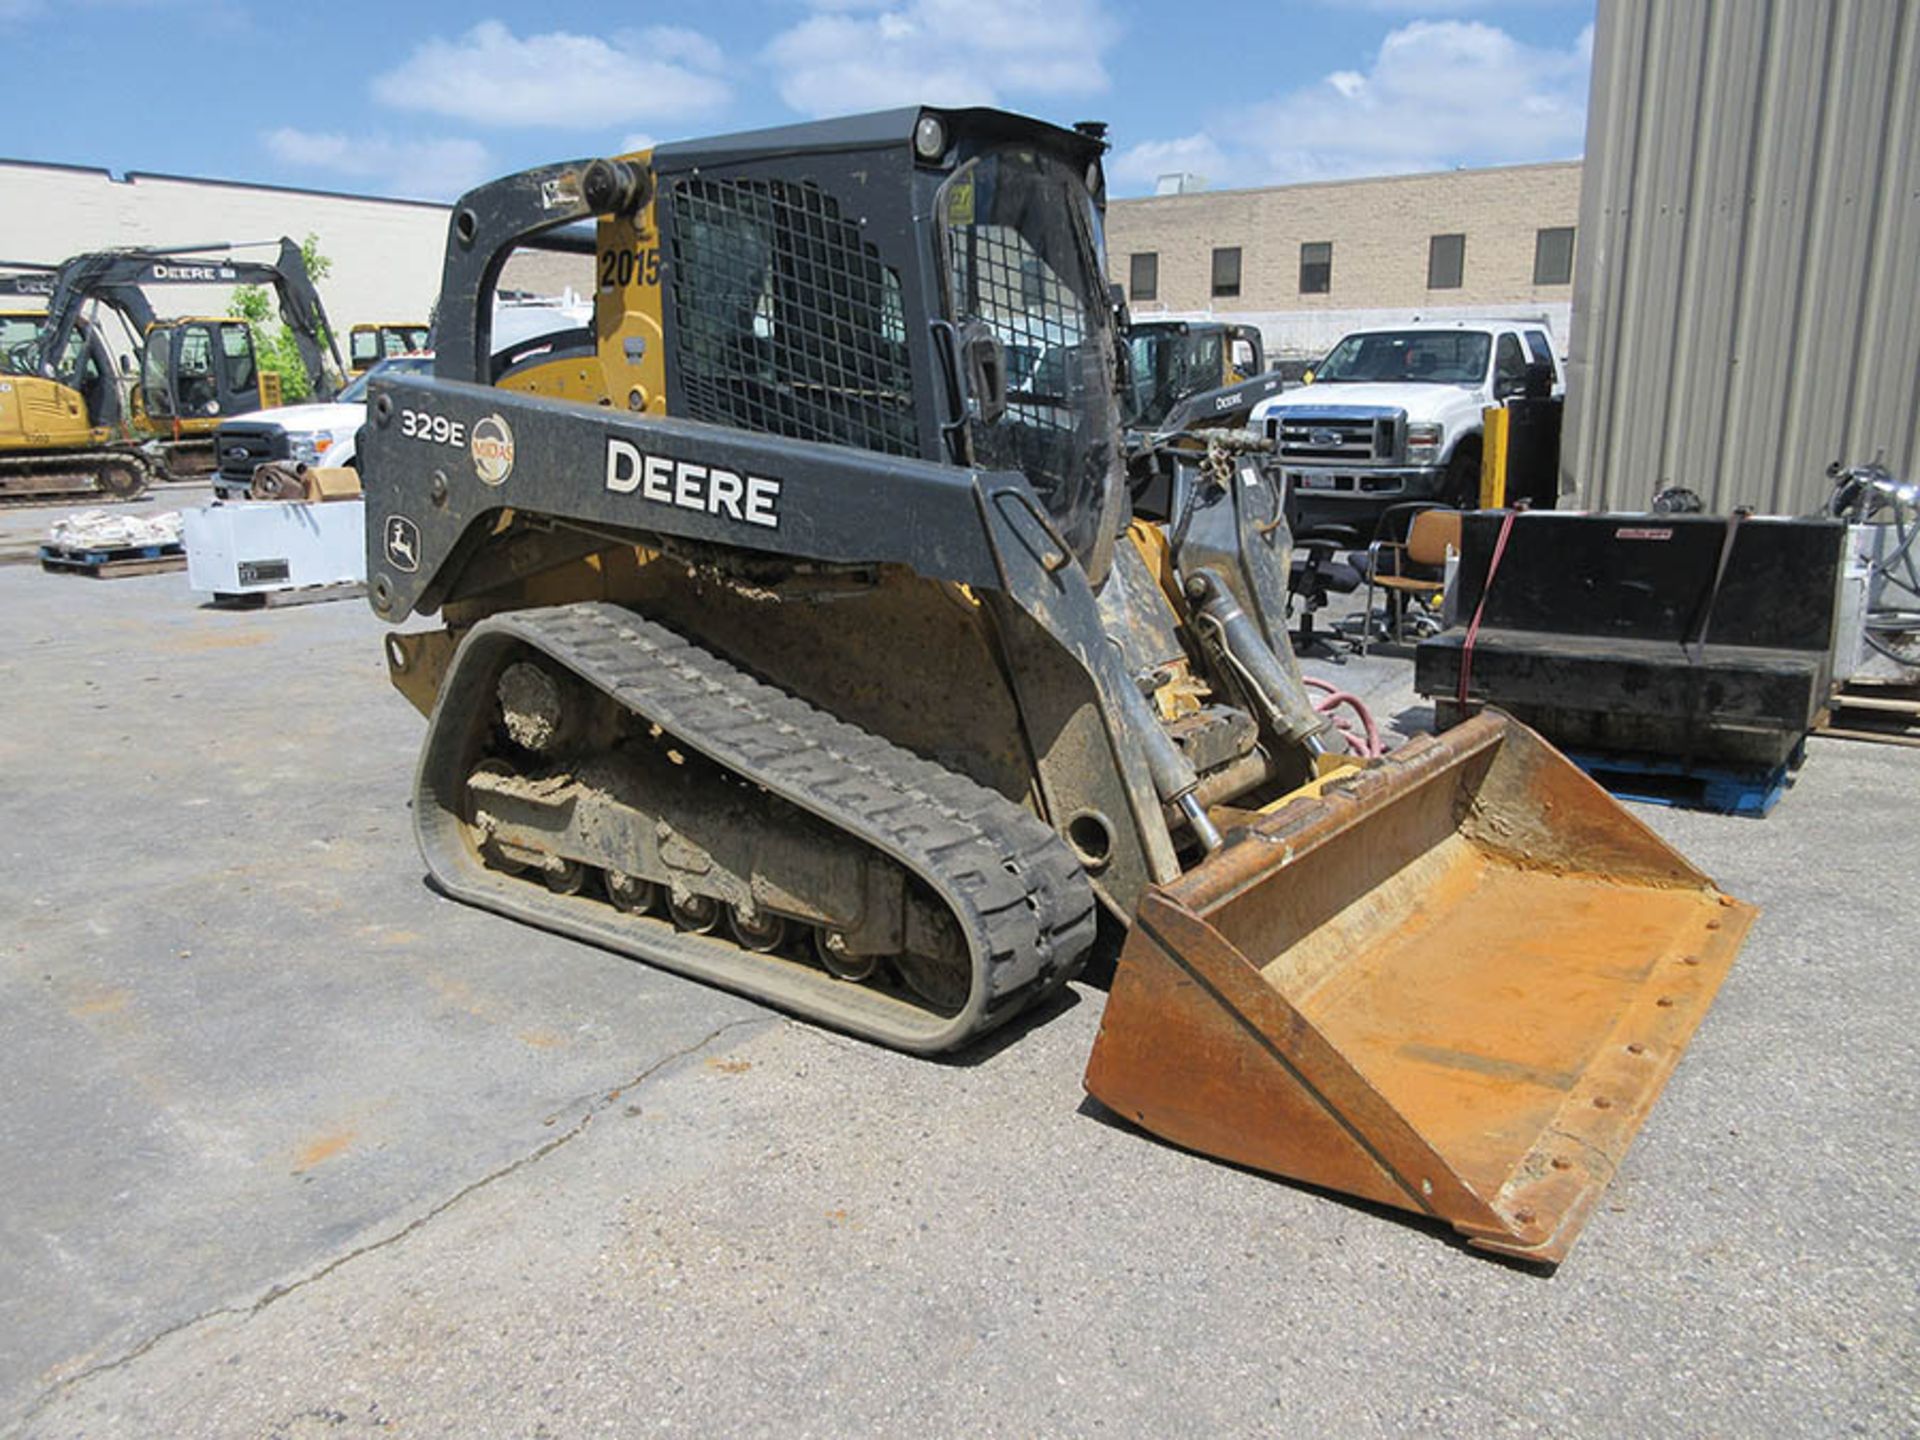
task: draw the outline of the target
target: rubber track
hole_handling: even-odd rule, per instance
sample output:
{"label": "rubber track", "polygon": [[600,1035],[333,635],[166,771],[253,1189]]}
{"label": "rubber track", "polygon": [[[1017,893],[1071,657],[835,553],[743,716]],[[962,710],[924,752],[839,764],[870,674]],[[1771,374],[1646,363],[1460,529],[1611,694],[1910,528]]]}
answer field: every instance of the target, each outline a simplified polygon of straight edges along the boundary
{"label": "rubber track", "polygon": [[611,604],[589,602],[503,614],[488,621],[544,652],[639,716],[723,767],[850,833],[920,876],[953,909],[969,947],[982,958],[986,995],[975,1034],[1000,1023],[1074,973],[1094,937],[1096,904],[1085,872],[1059,837],[1029,812],[987,788],[759,681],[656,623]]}
{"label": "rubber track", "polygon": [[[143,498],[150,492],[158,477],[153,466],[144,456],[124,451],[104,450],[85,450],[21,456],[0,456],[0,507],[41,506],[69,501],[80,502],[104,500],[110,503]],[[141,472],[143,489],[132,496],[117,496],[97,487],[92,490],[36,490],[24,488],[7,488],[17,481],[29,481],[43,473],[67,475],[97,465],[100,457],[130,462]]]}

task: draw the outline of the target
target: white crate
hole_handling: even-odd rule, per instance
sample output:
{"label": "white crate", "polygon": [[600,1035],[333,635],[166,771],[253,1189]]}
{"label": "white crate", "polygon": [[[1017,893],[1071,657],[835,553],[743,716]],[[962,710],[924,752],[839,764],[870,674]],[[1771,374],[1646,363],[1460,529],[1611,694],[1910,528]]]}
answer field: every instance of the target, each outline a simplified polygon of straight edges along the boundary
{"label": "white crate", "polygon": [[183,535],[192,590],[215,595],[240,595],[365,581],[364,501],[356,499],[322,503],[255,501],[216,504],[183,512]]}

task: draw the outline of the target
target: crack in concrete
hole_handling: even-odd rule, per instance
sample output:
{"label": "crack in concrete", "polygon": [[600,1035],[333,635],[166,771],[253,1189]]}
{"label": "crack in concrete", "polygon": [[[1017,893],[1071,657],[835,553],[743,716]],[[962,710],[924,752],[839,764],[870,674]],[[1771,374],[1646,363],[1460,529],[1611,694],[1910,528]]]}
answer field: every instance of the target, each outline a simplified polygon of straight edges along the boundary
{"label": "crack in concrete", "polygon": [[51,1385],[5,1432],[6,1440],[18,1438],[36,1418],[83,1383],[132,1364],[171,1337],[225,1316],[248,1321],[281,1299],[325,1279],[348,1264],[403,1241],[475,1193],[538,1162],[585,1132],[593,1119],[669,1065],[699,1053],[728,1032],[749,1025],[763,1026],[775,1023],[782,1017],[755,1015],[726,1022],[697,1041],[665,1055],[622,1084],[600,1089],[574,1124],[527,1153],[473,1181],[386,1236],[357,1247],[288,1284],[272,1286],[251,1304],[217,1306],[166,1326],[122,1354],[90,1366]]}

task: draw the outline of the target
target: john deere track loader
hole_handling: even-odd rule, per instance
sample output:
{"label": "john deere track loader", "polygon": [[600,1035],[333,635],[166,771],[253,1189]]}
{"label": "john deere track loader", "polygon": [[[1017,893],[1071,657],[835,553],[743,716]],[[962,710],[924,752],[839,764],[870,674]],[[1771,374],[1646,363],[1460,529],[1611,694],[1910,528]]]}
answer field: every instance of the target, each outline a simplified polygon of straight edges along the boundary
{"label": "john deere track loader", "polygon": [[[98,251],[72,257],[57,267],[13,267],[24,279],[14,284],[46,295],[44,312],[7,318],[0,353],[0,500],[27,500],[74,495],[138,496],[154,479],[212,469],[214,433],[223,417],[258,409],[267,399],[249,325],[231,316],[159,318],[147,293],[157,287],[267,285],[274,288],[315,394],[326,399],[336,385],[341,361],[297,243],[283,238],[274,261],[233,260],[219,246]],[[138,365],[124,391],[113,351],[98,322],[101,312],[117,316]]]}
{"label": "john deere track loader", "polygon": [[[417,833],[436,884],[466,902],[601,944],[905,1051],[949,1052],[1034,1005],[1073,976],[1101,932],[1130,927],[1086,1083],[1128,1120],[1177,1143],[1440,1218],[1486,1247],[1550,1261],[1565,1249],[1710,1000],[1750,916],[1528,731],[1492,713],[1370,765],[1343,754],[1306,697],[1283,630],[1288,535],[1258,459],[1220,438],[1180,471],[1168,525],[1130,520],[1117,398],[1121,343],[1101,268],[1102,145],[1090,136],[991,111],[918,109],[695,142],[529,171],[470,191],[451,216],[433,377],[375,378],[363,442],[371,605],[389,623],[437,611],[445,628],[387,635],[392,680],[430,719],[412,797]],[[491,289],[516,246],[590,248],[599,280],[592,336],[536,356],[489,387]]]}

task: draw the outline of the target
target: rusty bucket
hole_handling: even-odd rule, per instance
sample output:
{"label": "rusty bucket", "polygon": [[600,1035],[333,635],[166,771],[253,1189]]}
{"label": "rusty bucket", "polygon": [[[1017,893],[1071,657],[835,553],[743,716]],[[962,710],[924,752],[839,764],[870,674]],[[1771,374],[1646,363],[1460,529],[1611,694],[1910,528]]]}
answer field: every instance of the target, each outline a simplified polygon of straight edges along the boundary
{"label": "rusty bucket", "polygon": [[1563,1258],[1703,1017],[1757,911],[1730,898],[1527,727],[1491,711],[1263,816],[1193,872],[1144,896],[1114,980],[1085,1085],[1107,1107],[1158,1136],[1197,1152],[1444,1220],[1481,1248],[1548,1264]]}

